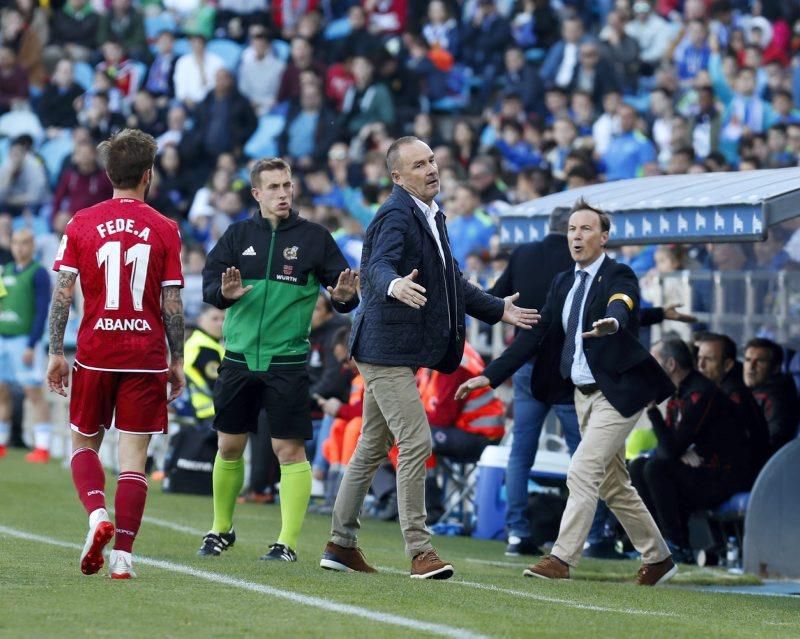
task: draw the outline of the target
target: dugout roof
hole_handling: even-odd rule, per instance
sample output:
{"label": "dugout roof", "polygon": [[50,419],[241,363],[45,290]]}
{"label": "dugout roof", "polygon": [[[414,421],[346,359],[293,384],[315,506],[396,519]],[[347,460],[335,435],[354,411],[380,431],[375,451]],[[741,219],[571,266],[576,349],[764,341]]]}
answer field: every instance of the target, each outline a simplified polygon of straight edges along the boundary
{"label": "dugout roof", "polygon": [[636,244],[752,241],[765,239],[768,227],[800,214],[800,167],[742,172],[728,172],[637,178],[592,185],[550,195],[511,207],[501,213],[500,229],[502,245],[511,246],[540,239],[548,233],[548,218],[552,211],[559,208],[569,209],[578,197],[583,196],[588,202],[609,212],[613,216],[609,244]]}

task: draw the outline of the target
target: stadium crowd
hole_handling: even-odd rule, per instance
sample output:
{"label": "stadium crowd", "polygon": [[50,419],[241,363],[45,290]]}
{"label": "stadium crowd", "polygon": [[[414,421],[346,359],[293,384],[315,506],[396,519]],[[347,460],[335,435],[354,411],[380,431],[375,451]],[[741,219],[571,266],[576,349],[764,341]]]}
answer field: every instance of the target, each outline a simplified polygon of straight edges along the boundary
{"label": "stadium crowd", "polygon": [[[247,174],[257,158],[281,155],[292,165],[297,210],[330,230],[352,267],[358,268],[364,230],[392,187],[384,162],[389,144],[400,135],[416,135],[435,150],[441,176],[440,197],[454,254],[463,270],[478,273],[488,286],[507,265],[510,256],[498,241],[497,217],[511,205],[577,186],[645,175],[738,171],[797,166],[800,160],[800,4],[796,0],[518,1],[299,0],[140,0],[3,0],[0,36],[0,174],[0,260],[10,277],[32,262],[24,246],[33,235],[36,262],[50,268],[66,224],[76,211],[108,198],[112,188],[97,157],[96,144],[125,127],[136,127],[156,137],[159,149],[149,202],[182,227],[186,320],[196,323],[203,314],[201,274],[206,254],[229,225],[253,214]],[[688,413],[668,408],[665,424],[653,415],[653,447],[669,451],[669,463],[634,462],[634,481],[668,537],[679,549],[688,545],[677,507],[696,494],[696,480],[684,478],[683,469],[742,463],[749,482],[766,457],[797,431],[797,396],[782,374],[783,349],[764,339],[736,345],[723,336],[699,337],[697,358],[668,338],[673,330],[686,341],[694,337],[688,324],[666,324],[657,356],[682,393],[690,381],[707,394],[718,386],[746,416],[742,442],[749,452],[714,449],[728,440],[721,415],[712,442],[674,440]],[[678,271],[793,270],[800,264],[800,217],[772,228],[765,243],[620,248],[616,255],[640,276],[643,301],[656,306],[684,302],[678,281],[662,290],[658,275]],[[322,295],[312,323],[312,397],[318,429],[324,421],[331,435],[318,440],[315,469],[320,478],[328,471],[329,495],[335,495],[336,478],[351,453],[360,413],[358,377],[352,391],[340,320]],[[483,447],[502,438],[494,398],[479,411],[427,401],[437,454],[475,461]],[[46,337],[39,303],[20,349],[41,350]],[[451,395],[460,382],[422,378],[423,397]],[[714,312],[712,293],[696,286],[691,310]],[[753,453],[750,428],[766,419],[769,441]],[[722,481],[709,501],[720,502],[747,485]],[[780,301],[770,286],[758,291],[756,306],[767,311]],[[31,272],[29,298],[39,301],[44,284]],[[2,340],[19,334],[17,326],[0,321]],[[471,375],[483,365],[478,352],[464,364]],[[37,403],[37,434],[50,418]],[[463,436],[453,439],[451,425],[460,423]],[[744,355],[744,373],[736,362],[737,349]],[[250,496],[264,499],[265,485]]]}

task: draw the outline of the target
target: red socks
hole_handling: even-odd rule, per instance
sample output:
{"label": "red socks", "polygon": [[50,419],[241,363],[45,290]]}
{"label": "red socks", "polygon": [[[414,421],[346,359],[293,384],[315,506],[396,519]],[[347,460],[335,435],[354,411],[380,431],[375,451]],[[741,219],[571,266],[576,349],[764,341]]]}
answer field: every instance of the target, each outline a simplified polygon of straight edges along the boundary
{"label": "red socks", "polygon": [[116,532],[114,549],[132,553],[132,546],[141,523],[147,494],[147,480],[142,473],[126,471],[120,474],[115,497],[115,516]]}
{"label": "red socks", "polygon": [[80,448],[73,453],[71,460],[71,468],[73,481],[80,499],[88,514],[100,508],[105,508],[105,474],[97,453],[92,448]]}

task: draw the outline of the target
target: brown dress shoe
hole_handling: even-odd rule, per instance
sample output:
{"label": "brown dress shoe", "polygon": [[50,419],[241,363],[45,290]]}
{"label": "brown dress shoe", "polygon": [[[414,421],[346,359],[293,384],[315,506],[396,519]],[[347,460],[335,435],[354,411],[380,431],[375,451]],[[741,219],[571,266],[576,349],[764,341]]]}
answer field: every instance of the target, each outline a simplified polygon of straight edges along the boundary
{"label": "brown dress shoe", "polygon": [[453,566],[441,560],[434,549],[431,548],[416,555],[412,560],[410,577],[418,579],[436,579],[441,580],[448,579],[453,576],[454,572]]}
{"label": "brown dress shoe", "polygon": [[669,580],[678,572],[678,568],[675,564],[671,556],[662,561],[651,564],[643,564],[638,571],[635,581],[636,585],[647,586],[654,586],[662,584]]}
{"label": "brown dress shoe", "polygon": [[523,575],[529,577],[535,577],[548,580],[563,579],[570,579],[569,566],[552,555],[550,555],[540,559],[536,564],[531,566],[523,571]]}
{"label": "brown dress shoe", "polygon": [[346,572],[376,573],[378,571],[367,563],[362,552],[359,548],[347,548],[329,541],[324,550],[320,565],[324,569]]}

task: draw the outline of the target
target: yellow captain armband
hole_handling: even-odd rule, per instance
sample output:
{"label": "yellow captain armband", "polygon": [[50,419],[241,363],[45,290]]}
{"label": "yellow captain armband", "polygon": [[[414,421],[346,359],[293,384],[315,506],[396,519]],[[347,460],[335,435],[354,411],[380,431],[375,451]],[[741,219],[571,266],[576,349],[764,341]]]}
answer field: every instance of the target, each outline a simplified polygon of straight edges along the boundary
{"label": "yellow captain armband", "polygon": [[615,301],[621,301],[625,303],[629,310],[629,311],[633,311],[634,307],[634,303],[632,299],[628,295],[620,293],[616,293],[611,296],[608,301],[608,305]]}

